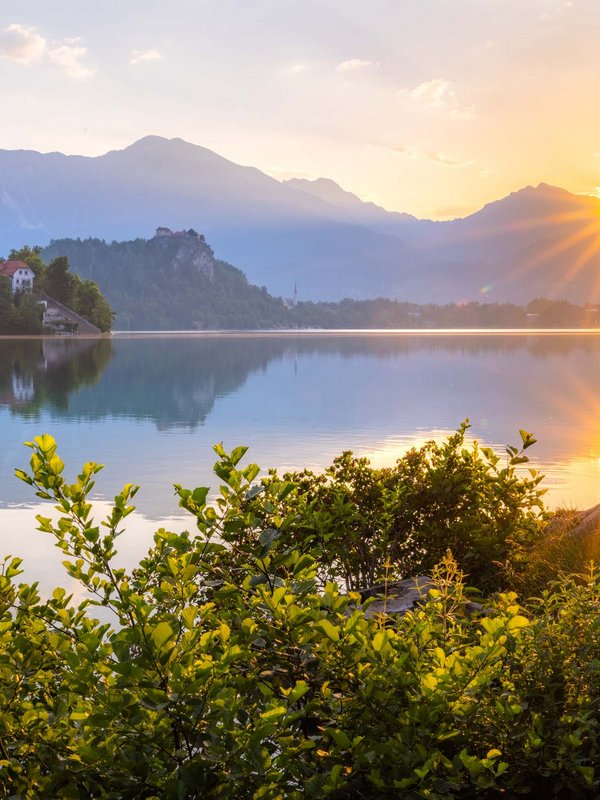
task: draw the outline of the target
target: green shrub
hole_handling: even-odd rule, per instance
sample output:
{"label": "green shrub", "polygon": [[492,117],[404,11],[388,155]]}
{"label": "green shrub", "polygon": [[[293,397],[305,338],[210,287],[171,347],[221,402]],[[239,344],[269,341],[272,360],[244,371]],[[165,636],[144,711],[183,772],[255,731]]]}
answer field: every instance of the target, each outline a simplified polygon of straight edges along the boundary
{"label": "green shrub", "polygon": [[427,574],[450,550],[473,584],[485,589],[504,588],[535,541],[541,536],[544,513],[540,483],[542,476],[533,469],[519,474],[519,466],[529,461],[524,451],[537,441],[530,434],[521,430],[522,448],[508,446],[505,460],[476,442],[467,445],[464,438],[470,424],[466,420],[456,433],[441,443],[430,441],[420,448],[410,450],[390,468],[373,469],[366,458],[357,458],[345,451],[322,475],[306,471],[285,475],[298,489],[285,504],[287,513],[296,513],[296,519],[285,532],[296,546],[317,553],[323,580],[342,580],[350,591],[382,582],[389,564],[396,578]]}
{"label": "green shrub", "polygon": [[[156,531],[152,550],[130,574],[115,565],[115,545],[136,488],[125,486],[104,524],[95,523],[88,497],[100,466],[88,463],[73,484],[66,483],[54,440],[46,434],[32,442],[31,472],[17,474],[60,511],[58,521],[38,516],[40,529],[53,536],[64,555],[66,570],[90,595],[76,606],[61,588],[44,600],[34,585],[18,584],[19,559],[6,560],[0,580],[0,797],[39,798],[322,798],[480,798],[534,796],[588,798],[600,792],[598,710],[600,695],[600,577],[592,571],[585,580],[554,586],[525,610],[511,593],[488,599],[484,616],[468,616],[462,572],[449,556],[433,572],[434,587],[417,610],[395,619],[384,615],[366,618],[357,593],[343,594],[333,581],[322,588],[316,580],[320,565],[311,554],[294,548],[289,532],[299,527],[296,483],[271,477],[263,486],[254,486],[258,467],[237,468],[245,448],[226,454],[220,446],[215,471],[221,482],[217,502],[207,504],[208,489],[177,489],[181,503],[194,517],[196,534]],[[108,623],[94,618],[94,608],[111,615]]]}

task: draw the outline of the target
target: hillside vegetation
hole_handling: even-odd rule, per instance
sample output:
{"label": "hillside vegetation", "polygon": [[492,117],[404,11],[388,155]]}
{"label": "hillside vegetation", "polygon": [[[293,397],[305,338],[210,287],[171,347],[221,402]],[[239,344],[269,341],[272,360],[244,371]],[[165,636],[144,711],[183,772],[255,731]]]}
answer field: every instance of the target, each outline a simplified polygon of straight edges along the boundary
{"label": "hillside vegetation", "polygon": [[597,327],[600,322],[598,306],[579,306],[568,302],[537,298],[524,305],[473,302],[443,305],[424,305],[381,298],[373,300],[345,300],[338,302],[297,302],[297,297],[285,301],[269,294],[266,288],[252,285],[240,270],[217,259],[204,237],[191,230],[145,239],[108,243],[99,239],[63,239],[54,241],[40,252],[44,259],[52,262],[65,257],[86,286],[92,282],[99,284],[116,313],[115,328],[128,330],[174,330],[317,328],[482,328]]}
{"label": "hillside vegetation", "polygon": [[10,281],[0,276],[0,333],[11,334],[38,334],[43,333],[42,312],[38,302],[38,292],[45,292],[52,298],[78,314],[106,333],[111,330],[114,314],[96,282],[89,279],[83,279],[71,271],[68,259],[62,253],[46,263],[42,260],[40,248],[26,246],[18,250],[12,250],[9,255],[9,260],[19,260],[29,265],[35,274],[33,293],[23,292],[11,295]]}
{"label": "hillside vegetation", "polygon": [[234,328],[243,329],[285,327],[286,311],[281,300],[271,297],[265,289],[251,285],[240,270],[215,258],[212,250],[201,236],[192,231],[177,236],[107,243],[98,239],[75,240],[71,239],[55,241],[41,252],[46,260],[65,255],[77,272],[86,279],[92,279],[102,286],[111,304],[118,312],[116,326],[125,329],[213,329]]}
{"label": "hillside vegetation", "polygon": [[[540,560],[547,528],[539,474],[519,471],[534,440],[523,430],[521,447],[508,447],[505,459],[464,441],[465,425],[445,443],[411,451],[392,468],[379,471],[345,453],[323,476],[270,474],[257,484],[258,466],[239,467],[245,447],[228,453],[216,445],[219,491],[209,504],[209,489],[175,487],[194,533],[155,532],[153,548],[131,573],[119,567],[116,546],[137,488],[125,485],[103,525],[97,524],[89,498],[99,466],[87,463],[73,483],[67,483],[55,441],[47,434],[33,440],[30,470],[16,474],[58,509],[60,519],[38,516],[40,529],[54,538],[63,555],[67,574],[91,598],[76,602],[63,588],[42,599],[36,585],[19,583],[20,559],[6,559],[0,577],[0,696],[3,712],[0,734],[0,793],[7,797],[173,798],[282,799],[491,798],[507,797],[590,798],[600,793],[600,732],[596,721],[600,694],[600,576],[594,570],[556,582],[556,560]],[[424,570],[432,577],[415,609],[399,617],[386,611],[395,580]],[[364,579],[380,579],[381,612],[370,615],[366,592],[342,590],[340,583],[359,588]],[[518,598],[513,589],[527,587],[534,558],[540,583]],[[479,607],[465,582],[480,586]]]}

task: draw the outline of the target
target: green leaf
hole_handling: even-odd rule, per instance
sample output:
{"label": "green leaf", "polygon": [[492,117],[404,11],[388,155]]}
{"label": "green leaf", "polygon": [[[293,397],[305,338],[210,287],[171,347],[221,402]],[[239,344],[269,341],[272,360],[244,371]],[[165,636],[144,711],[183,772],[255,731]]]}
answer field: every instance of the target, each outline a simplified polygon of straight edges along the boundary
{"label": "green leaf", "polygon": [[260,551],[258,557],[262,559],[269,553],[274,543],[280,536],[280,533],[277,529],[269,528],[262,531],[259,535],[259,542],[262,546]]}
{"label": "green leaf", "polygon": [[522,439],[523,449],[525,449],[531,446],[537,442],[537,438],[534,438],[532,434],[520,428],[519,433]]}
{"label": "green leaf", "polygon": [[592,786],[594,781],[595,772],[593,767],[583,766],[577,766],[577,769],[583,777],[584,781],[587,786]]}
{"label": "green leaf", "polygon": [[198,611],[197,607],[191,606],[184,609],[181,613],[182,622],[186,628],[191,629],[194,627],[196,618]]}
{"label": "green leaf", "polygon": [[270,709],[264,712],[260,716],[262,720],[269,721],[273,721],[280,718],[286,714],[287,710],[286,706],[281,705]]}
{"label": "green leaf", "polygon": [[41,452],[48,457],[52,456],[56,449],[56,444],[55,439],[50,435],[45,433],[40,436],[36,436],[34,439],[35,444],[36,444]]}
{"label": "green leaf", "polygon": [[264,487],[260,485],[256,485],[249,489],[246,495],[246,499],[250,500],[253,499],[260,494],[264,492]]}
{"label": "green leaf", "polygon": [[529,620],[525,617],[521,615],[517,615],[509,619],[507,627],[509,630],[513,630],[527,627],[531,626]]}
{"label": "green leaf", "polygon": [[303,680],[299,680],[291,690],[287,694],[287,700],[289,705],[290,705],[296,702],[308,692],[310,687],[307,682]]}
{"label": "green leaf", "polygon": [[390,641],[385,630],[379,630],[373,638],[372,644],[373,648],[376,652],[380,652],[386,645]]}
{"label": "green leaf", "polygon": [[333,625],[329,620],[325,619],[321,619],[316,623],[316,627],[322,631],[331,641],[335,642],[339,642],[339,632],[338,628]]}
{"label": "green leaf", "polygon": [[194,489],[192,493],[192,498],[195,503],[199,505],[203,505],[206,501],[207,496],[209,492],[209,487],[199,487]]}
{"label": "green leaf", "polygon": [[176,632],[168,622],[164,621],[159,623],[151,630],[150,635],[151,639],[157,650],[162,650],[165,644],[176,635]]}
{"label": "green leaf", "polygon": [[243,457],[249,448],[245,446],[238,446],[232,450],[230,456],[230,460],[233,465],[237,465]]}

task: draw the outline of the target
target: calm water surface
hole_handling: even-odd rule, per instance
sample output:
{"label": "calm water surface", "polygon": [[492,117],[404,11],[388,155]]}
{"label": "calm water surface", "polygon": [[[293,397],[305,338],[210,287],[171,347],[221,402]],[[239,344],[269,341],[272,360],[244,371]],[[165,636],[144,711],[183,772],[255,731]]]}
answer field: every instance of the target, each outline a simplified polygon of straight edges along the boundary
{"label": "calm water surface", "polygon": [[0,553],[24,556],[28,577],[42,577],[42,587],[63,583],[59,555],[46,536],[35,531],[35,513],[49,514],[49,505],[39,503],[29,488],[12,477],[14,468],[27,465],[28,452],[21,443],[45,431],[55,436],[70,476],[88,459],[107,464],[97,483],[96,499],[101,513],[112,495],[127,481],[141,484],[137,506],[120,547],[120,560],[129,565],[144,552],[156,527],[186,528],[171,487],[175,481],[189,487],[216,484],[210,470],[215,457],[210,446],[222,440],[228,449],[242,443],[250,447],[249,458],[264,467],[325,467],[344,448],[368,455],[376,465],[390,464],[410,446],[446,435],[469,416],[474,437],[495,447],[519,441],[518,428],[531,430],[540,441],[532,450],[534,466],[545,471],[549,505],[588,506],[600,501],[600,335],[322,334],[278,335],[115,337],[111,340],[60,339],[42,340],[0,339]]}

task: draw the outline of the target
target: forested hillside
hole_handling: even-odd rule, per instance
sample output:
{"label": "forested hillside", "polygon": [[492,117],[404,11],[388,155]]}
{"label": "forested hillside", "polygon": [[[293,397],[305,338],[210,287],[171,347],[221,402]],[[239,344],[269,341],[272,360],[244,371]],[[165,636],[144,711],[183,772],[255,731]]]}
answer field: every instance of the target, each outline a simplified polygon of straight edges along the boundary
{"label": "forested hillside", "polygon": [[286,302],[269,294],[266,288],[251,285],[242,271],[216,258],[204,236],[193,230],[176,232],[159,228],[152,239],[108,243],[99,239],[63,239],[54,241],[41,252],[42,259],[60,264],[66,258],[85,286],[92,282],[99,285],[116,314],[115,328],[119,330],[182,330],[316,328],[332,329],[403,328],[570,328],[597,327],[600,321],[600,307],[596,305],[579,306],[563,300],[531,299],[523,304],[478,302],[422,305],[383,298],[361,301],[348,299],[333,303],[290,300]]}
{"label": "forested hillside", "polygon": [[273,298],[265,289],[251,285],[240,270],[215,258],[212,250],[201,235],[191,231],[124,242],[108,243],[99,239],[65,239],[54,241],[41,252],[45,260],[65,255],[77,273],[98,283],[117,312],[115,327],[122,329],[203,329],[283,327],[286,322],[286,310],[281,300]]}

